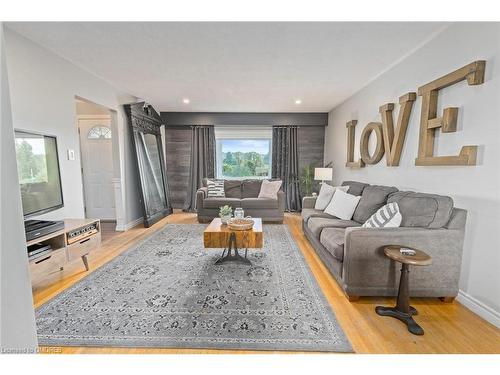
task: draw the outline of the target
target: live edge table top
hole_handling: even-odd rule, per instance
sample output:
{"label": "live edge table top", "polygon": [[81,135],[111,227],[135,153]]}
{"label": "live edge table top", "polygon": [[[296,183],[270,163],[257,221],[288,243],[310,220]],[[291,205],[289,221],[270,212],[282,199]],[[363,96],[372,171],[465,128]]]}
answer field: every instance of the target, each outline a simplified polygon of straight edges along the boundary
{"label": "live edge table top", "polygon": [[238,248],[262,248],[263,246],[262,218],[252,218],[254,221],[253,229],[241,231],[231,229],[226,225],[222,223],[220,218],[214,218],[205,230],[204,233],[204,248],[227,248],[231,233],[235,233],[236,239],[236,244]]}

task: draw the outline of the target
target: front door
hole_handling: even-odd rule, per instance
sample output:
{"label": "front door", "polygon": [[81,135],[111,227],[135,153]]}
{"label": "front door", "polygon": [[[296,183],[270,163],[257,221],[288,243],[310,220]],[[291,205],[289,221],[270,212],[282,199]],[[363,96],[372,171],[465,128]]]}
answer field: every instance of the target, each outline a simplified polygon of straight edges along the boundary
{"label": "front door", "polygon": [[78,119],[78,123],[80,135],[81,157],[86,215],[87,218],[98,218],[104,220],[116,220],[113,184],[113,175],[112,134],[110,125],[111,119],[102,117],[94,119],[88,118],[82,119]]}

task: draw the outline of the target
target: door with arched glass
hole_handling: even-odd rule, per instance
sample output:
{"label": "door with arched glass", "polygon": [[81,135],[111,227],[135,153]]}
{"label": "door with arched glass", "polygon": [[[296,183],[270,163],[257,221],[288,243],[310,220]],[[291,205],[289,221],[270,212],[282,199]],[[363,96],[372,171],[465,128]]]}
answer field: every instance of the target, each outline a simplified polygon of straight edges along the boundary
{"label": "door with arched glass", "polygon": [[113,180],[112,132],[110,125],[110,119],[102,118],[79,118],[78,122],[80,135],[81,157],[85,204],[85,213],[87,218],[98,218],[102,220],[116,220]]}

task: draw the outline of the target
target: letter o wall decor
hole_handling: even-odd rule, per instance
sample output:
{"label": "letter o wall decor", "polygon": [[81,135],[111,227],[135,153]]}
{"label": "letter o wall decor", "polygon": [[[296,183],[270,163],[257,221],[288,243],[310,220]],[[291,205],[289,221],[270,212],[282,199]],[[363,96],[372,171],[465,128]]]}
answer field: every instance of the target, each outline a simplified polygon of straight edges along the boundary
{"label": "letter o wall decor", "polygon": [[[382,124],[377,122],[370,122],[363,130],[361,137],[360,150],[362,160],[367,164],[375,164],[379,162],[382,158],[384,154],[384,148],[382,128]],[[376,137],[376,148],[373,154],[370,157],[369,150],[369,141],[370,135],[374,130]]]}

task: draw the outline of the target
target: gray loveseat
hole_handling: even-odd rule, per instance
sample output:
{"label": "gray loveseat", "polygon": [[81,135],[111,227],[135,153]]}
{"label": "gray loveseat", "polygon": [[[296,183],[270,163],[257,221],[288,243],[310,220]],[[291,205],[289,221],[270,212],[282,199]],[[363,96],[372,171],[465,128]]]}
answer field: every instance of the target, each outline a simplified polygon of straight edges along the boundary
{"label": "gray loveseat", "polygon": [[206,186],[206,180],[202,181],[204,186],[197,191],[197,216],[200,223],[210,222],[214,218],[219,216],[219,206],[229,205],[234,209],[238,207],[244,208],[245,216],[259,217],[266,222],[276,222],[281,223],[283,222],[285,206],[285,194],[281,189],[277,195],[277,199],[258,198],[262,182],[262,180],[250,180],[224,180],[225,198],[207,198],[208,190]]}
{"label": "gray loveseat", "polygon": [[[362,197],[351,220],[341,220],[314,208],[316,198],[306,196],[303,200],[302,223],[304,233],[323,262],[342,288],[350,300],[355,300],[360,296],[396,296],[401,266],[389,260],[382,252],[385,245],[400,245],[413,247],[423,250],[432,257],[433,263],[428,267],[410,267],[410,295],[416,297],[441,297],[450,300],[457,296],[467,211],[454,207],[451,197],[405,191],[400,191],[394,187],[370,185],[354,181],[346,181],[341,185],[349,185],[348,193]],[[368,218],[387,202],[398,202],[402,216],[401,228],[359,228]]]}

